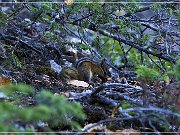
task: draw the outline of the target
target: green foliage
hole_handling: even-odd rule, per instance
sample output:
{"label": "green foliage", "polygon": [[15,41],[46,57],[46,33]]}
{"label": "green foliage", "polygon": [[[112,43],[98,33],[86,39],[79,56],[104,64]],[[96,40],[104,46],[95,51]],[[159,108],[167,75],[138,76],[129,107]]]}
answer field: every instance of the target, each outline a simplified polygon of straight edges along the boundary
{"label": "green foliage", "polygon": [[22,64],[20,60],[17,55],[13,54],[12,53],[13,64],[14,62],[15,66],[21,69],[22,68]]}
{"label": "green foliage", "polygon": [[[176,79],[180,80],[180,60],[178,60],[177,62],[176,60],[176,65],[172,66],[171,65],[171,69],[170,67],[168,71],[167,70],[167,75],[171,78],[178,78]],[[166,66],[169,67],[169,65]]]}
{"label": "green foliage", "polygon": [[[0,104],[0,131],[7,132],[13,131],[24,132],[30,131],[31,132],[36,130],[33,127],[37,126],[38,122],[41,121],[46,123],[47,122],[49,126],[49,130],[52,127],[59,127],[65,125],[70,125],[74,127],[75,128],[80,128],[80,125],[73,120],[72,118],[77,118],[75,119],[83,120],[85,117],[82,111],[82,108],[79,103],[72,102],[70,103],[62,96],[56,95],[58,96],[56,96],[49,92],[44,90],[37,94],[36,98],[35,98],[37,102],[35,106],[24,106],[20,108],[21,104],[17,104],[16,100],[18,100],[19,96],[16,96],[20,93],[27,94],[31,94],[33,93],[33,89],[31,87],[24,84],[11,84],[13,85],[9,85],[2,87],[0,87],[0,91],[6,94],[7,98],[7,100],[1,101]],[[29,125],[33,124],[33,126]],[[22,125],[27,125],[25,126]],[[22,128],[19,127],[24,127]]]}
{"label": "green foliage", "polygon": [[52,11],[50,12],[54,11],[53,6],[53,5],[49,3],[47,4],[48,3],[43,3],[42,5],[42,9],[49,11]]}
{"label": "green foliage", "polygon": [[165,9],[167,10],[167,15],[169,16],[173,16],[173,10],[170,8]]}
{"label": "green foliage", "polygon": [[[141,56],[140,52],[139,54],[137,50],[133,48],[132,50],[131,48],[131,52],[130,50],[128,57],[128,61],[131,62],[136,66],[136,65],[140,65],[141,63]],[[143,57],[145,61],[146,58],[147,57]]]}
{"label": "green foliage", "polygon": [[99,50],[100,50],[100,51],[104,57],[108,57],[112,59],[111,60],[115,63],[114,64],[119,66],[120,64],[121,66],[121,61],[120,61],[121,59],[120,58],[123,54],[122,50],[121,50],[119,42],[107,37],[102,36],[102,37],[99,38],[99,40],[94,42],[95,47]]}
{"label": "green foliage", "polygon": [[[75,14],[81,14],[82,11],[86,12],[90,11],[94,14],[91,15],[92,22],[96,24],[96,28],[98,29],[98,28],[101,24],[105,24],[104,23],[109,21],[109,23],[112,18],[109,17],[108,10],[104,10],[104,8],[100,7],[103,5],[97,0],[90,1],[86,0],[77,0],[74,2],[78,2],[76,3],[75,3],[68,7],[66,13],[67,16]],[[82,27],[83,27],[87,28],[89,23],[89,20],[88,19],[83,22]]]}
{"label": "green foliage", "polygon": [[179,59],[176,63],[175,67],[174,68],[174,72],[177,78],[180,79],[180,61]]}
{"label": "green foliage", "polygon": [[91,49],[90,46],[89,46],[85,44],[78,44],[78,46],[77,47],[82,49],[85,50],[90,50]]}
{"label": "green foliage", "polygon": [[53,32],[47,31],[46,31],[43,37],[47,39],[52,39],[52,40],[57,38],[55,34]]}
{"label": "green foliage", "polygon": [[37,20],[45,23],[49,22],[47,23],[52,23],[54,22],[50,22],[52,18],[50,15],[50,13],[54,12],[58,12],[59,8],[58,4],[44,3],[42,3],[41,6],[37,7],[31,6],[31,10],[34,15],[33,16],[34,18],[32,19]]}
{"label": "green foliage", "polygon": [[148,34],[144,34],[140,40],[142,43],[141,44],[149,45],[148,44],[151,36]]}
{"label": "green foliage", "polygon": [[180,21],[180,10],[176,10],[174,13],[177,19]]}
{"label": "green foliage", "polygon": [[133,106],[131,105],[133,104],[131,104],[127,102],[123,101],[121,106],[123,110],[127,109]]}
{"label": "green foliage", "polygon": [[138,78],[141,80],[149,82],[154,81],[158,81],[163,79],[158,71],[155,70],[146,66],[141,65],[139,66],[138,67],[135,72],[136,73]]}
{"label": "green foliage", "polygon": [[0,19],[1,17],[0,22],[0,28],[2,28],[6,26],[7,21],[9,18],[6,14],[1,11],[0,12]]}
{"label": "green foliage", "polygon": [[156,4],[152,4],[150,8],[153,10],[159,10],[161,7],[161,5],[159,4],[154,3]]}
{"label": "green foliage", "polygon": [[15,91],[16,92],[26,94],[24,95],[32,94],[33,90],[33,88],[29,86],[22,83],[17,84],[19,85],[13,84],[2,86],[1,85],[0,90],[4,92],[7,96],[14,96]]}
{"label": "green foliage", "polygon": [[161,126],[161,128],[163,128],[165,132],[170,132],[169,125],[162,123]]}
{"label": "green foliage", "polygon": [[128,13],[133,14],[138,8],[139,10],[139,7],[137,3],[135,3],[139,1],[136,0],[131,0],[127,2],[131,2],[132,3],[125,4],[125,6],[128,11]]}
{"label": "green foliage", "polygon": [[168,62],[165,62],[165,65],[167,69],[167,71],[169,71],[173,70],[173,66],[172,63]]}

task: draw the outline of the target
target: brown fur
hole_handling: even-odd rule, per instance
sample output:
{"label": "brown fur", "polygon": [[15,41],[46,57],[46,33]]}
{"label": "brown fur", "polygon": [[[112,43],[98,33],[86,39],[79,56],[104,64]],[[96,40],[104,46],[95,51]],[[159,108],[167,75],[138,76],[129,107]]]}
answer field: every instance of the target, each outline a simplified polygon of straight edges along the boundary
{"label": "brown fur", "polygon": [[100,63],[96,62],[93,61],[88,58],[84,57],[86,58],[79,59],[76,64],[75,68],[71,67],[67,67],[63,68],[60,74],[61,79],[64,81],[75,79],[76,80],[80,80],[82,81],[89,82],[97,80],[101,80],[101,82],[105,82],[106,81],[109,74],[107,73],[109,72],[107,66],[106,62],[103,59]]}

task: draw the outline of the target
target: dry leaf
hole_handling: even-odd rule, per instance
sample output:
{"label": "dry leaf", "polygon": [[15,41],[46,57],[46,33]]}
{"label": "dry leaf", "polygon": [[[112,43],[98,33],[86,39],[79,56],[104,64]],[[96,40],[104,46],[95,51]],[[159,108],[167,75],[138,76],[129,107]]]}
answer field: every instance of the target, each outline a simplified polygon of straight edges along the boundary
{"label": "dry leaf", "polygon": [[121,9],[122,10],[116,10],[115,15],[118,16],[124,16],[126,14],[125,10]]}
{"label": "dry leaf", "polygon": [[74,0],[66,0],[64,1],[67,6],[69,6],[73,4],[74,2]]}
{"label": "dry leaf", "polygon": [[11,82],[12,81],[8,78],[4,77],[0,77],[0,86],[5,85],[9,85]]}
{"label": "dry leaf", "polygon": [[108,76],[107,81],[112,81],[112,79],[113,78],[109,77]]}
{"label": "dry leaf", "polygon": [[[89,128],[91,129],[87,130],[87,134],[90,135],[88,134],[93,135],[95,135],[96,132],[103,132],[105,134],[120,135],[141,135],[141,132],[139,130],[135,130],[131,128],[131,129],[116,130],[115,132],[111,131],[112,130],[107,129],[107,127],[102,125],[92,126],[96,124],[97,123],[92,124],[92,123],[88,124],[81,130],[84,131],[84,130]],[[93,128],[90,128],[91,127]]]}
{"label": "dry leaf", "polygon": [[89,84],[83,81],[76,80],[72,80],[67,83],[78,87],[86,87],[84,88],[89,87]]}
{"label": "dry leaf", "polygon": [[68,92],[61,92],[60,95],[65,96],[63,97],[69,98],[70,97],[70,93]]}
{"label": "dry leaf", "polygon": [[[107,129],[106,126],[100,125],[102,124],[95,126],[93,126],[97,123],[89,123],[91,124],[87,124],[82,130],[83,132],[84,130],[90,128],[90,129],[86,131],[89,133],[87,134],[91,133],[89,134],[96,134],[94,133],[98,131],[99,132],[104,132],[107,131],[105,130],[110,131],[108,130]],[[90,127],[91,127],[93,128],[91,128]]]}
{"label": "dry leaf", "polygon": [[156,44],[163,44],[164,42],[164,38],[161,36],[160,36],[156,38],[155,41]]}

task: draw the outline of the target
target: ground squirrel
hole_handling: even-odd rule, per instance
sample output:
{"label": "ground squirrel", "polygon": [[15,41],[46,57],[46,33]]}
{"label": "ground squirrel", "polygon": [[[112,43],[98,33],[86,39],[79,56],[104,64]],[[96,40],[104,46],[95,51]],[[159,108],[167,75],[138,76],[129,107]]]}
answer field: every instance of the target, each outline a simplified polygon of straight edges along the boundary
{"label": "ground squirrel", "polygon": [[74,67],[64,67],[62,70],[60,74],[62,80],[66,80],[74,79],[83,81],[88,82],[94,81],[98,79],[99,79],[103,82],[107,81],[107,78],[111,76],[110,71],[109,73],[108,67],[104,59],[99,63],[100,62],[96,62],[86,57],[85,57],[78,60],[75,65],[75,69]]}

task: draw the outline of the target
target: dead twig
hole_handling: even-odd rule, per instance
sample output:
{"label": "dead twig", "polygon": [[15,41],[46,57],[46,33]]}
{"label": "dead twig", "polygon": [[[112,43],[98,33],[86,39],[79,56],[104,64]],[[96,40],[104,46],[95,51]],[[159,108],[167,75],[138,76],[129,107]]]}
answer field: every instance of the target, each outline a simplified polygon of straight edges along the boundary
{"label": "dead twig", "polygon": [[32,46],[27,43],[23,41],[17,37],[5,35],[1,33],[0,34],[0,39],[3,40],[8,41],[8,42],[12,40],[15,41],[19,42],[21,45],[26,46],[31,49],[37,53],[41,54],[43,53]]}

